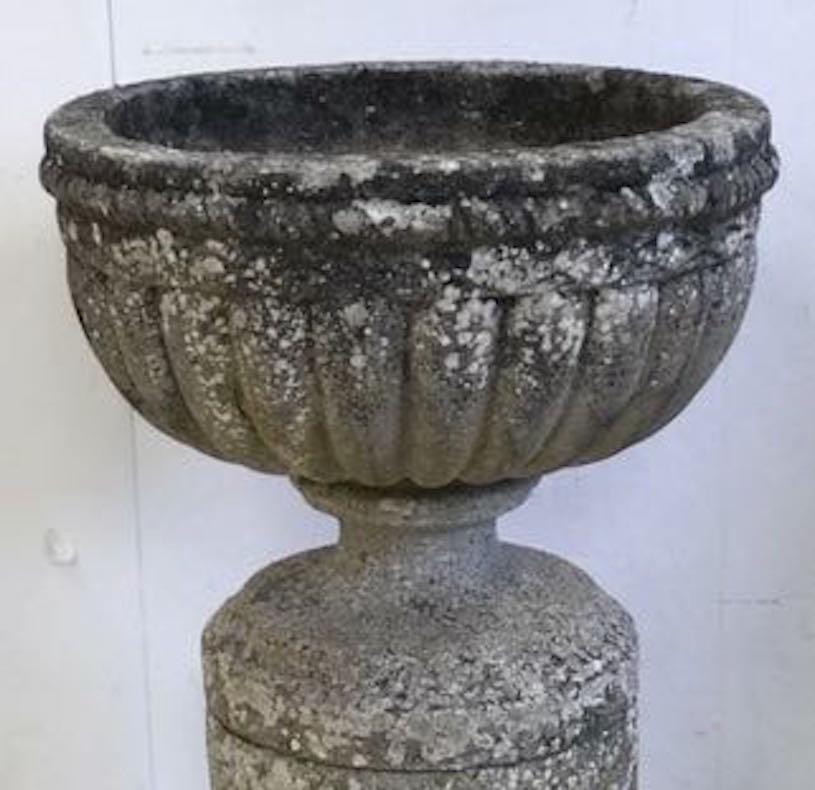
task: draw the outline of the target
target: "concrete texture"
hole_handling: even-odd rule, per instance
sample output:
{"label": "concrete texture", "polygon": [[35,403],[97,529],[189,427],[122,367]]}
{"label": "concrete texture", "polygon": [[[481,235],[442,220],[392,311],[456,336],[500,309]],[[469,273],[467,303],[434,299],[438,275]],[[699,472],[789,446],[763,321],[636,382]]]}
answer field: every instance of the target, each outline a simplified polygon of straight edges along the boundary
{"label": "concrete texture", "polygon": [[760,198],[777,176],[767,111],[757,99],[719,84],[631,71],[526,64],[371,64],[188,77],[93,94],[61,108],[47,124],[43,182],[58,198],[74,300],[90,341],[122,394],[161,430],[218,457],[294,477],[309,499],[342,518],[340,547],[288,560],[263,572],[214,619],[205,640],[214,785],[256,787],[414,787],[420,774],[457,786],[628,788],[635,780],[635,639],[626,615],[585,577],[558,559],[495,542],[492,505],[507,498],[512,506],[528,480],[563,466],[599,460],[647,436],[677,414],[716,367],[739,326],[752,284]]}
{"label": "concrete texture", "polygon": [[43,182],[58,196],[74,297],[89,338],[117,386],[143,415],[164,431],[217,456],[270,472],[381,487],[409,480],[426,487],[523,477],[606,456],[643,437],[677,413],[713,370],[737,330],[752,282],[758,200],[777,175],[767,112],[756,99],[716,84],[623,71],[524,65],[357,66],[242,73],[146,84],[92,95],[62,108],[47,124]]}
{"label": "concrete texture", "polygon": [[[214,788],[249,787],[519,787],[630,788],[636,759],[636,636],[629,616],[583,573],[557,557],[497,541],[495,515],[514,505],[532,483],[495,486],[497,490],[457,489],[376,500],[362,491],[353,517],[343,521],[339,546],[295,556],[260,572],[210,623],[204,641],[205,671],[212,724],[210,733]],[[414,502],[419,527],[404,515],[404,503]],[[351,489],[344,489],[338,510],[348,514]],[[331,507],[324,489],[320,505]]]}

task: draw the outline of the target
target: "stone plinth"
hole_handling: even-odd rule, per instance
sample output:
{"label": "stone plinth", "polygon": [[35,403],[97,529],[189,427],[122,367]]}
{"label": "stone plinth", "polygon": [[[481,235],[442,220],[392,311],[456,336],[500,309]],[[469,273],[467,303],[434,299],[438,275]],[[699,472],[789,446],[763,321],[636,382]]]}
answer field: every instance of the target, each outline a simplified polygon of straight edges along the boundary
{"label": "stone plinth", "polygon": [[209,624],[204,641],[214,790],[282,790],[286,788],[567,788],[634,788],[636,757],[636,638],[631,618],[581,571],[555,556],[498,541],[494,518],[523,499],[531,484],[527,481],[481,489],[460,488],[428,494],[417,491],[375,492],[304,484],[307,498],[341,517],[340,545],[296,556],[261,571]]}

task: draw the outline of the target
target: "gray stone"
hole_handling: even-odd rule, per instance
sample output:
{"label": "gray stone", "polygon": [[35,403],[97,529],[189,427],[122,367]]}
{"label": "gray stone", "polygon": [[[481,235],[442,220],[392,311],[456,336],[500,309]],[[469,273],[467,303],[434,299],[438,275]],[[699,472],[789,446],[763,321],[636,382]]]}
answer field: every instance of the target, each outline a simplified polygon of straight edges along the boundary
{"label": "gray stone", "polygon": [[[306,496],[319,507],[333,510],[342,520],[340,545],[296,556],[263,570],[209,623],[204,646],[215,787],[233,787],[236,766],[247,787],[279,788],[279,777],[288,771],[293,787],[610,787],[630,788],[635,743],[636,637],[629,616],[582,572],[552,555],[499,542],[495,535],[495,517],[524,498],[533,481],[478,487],[375,498],[346,486],[333,502],[333,486],[303,485]],[[333,767],[330,784],[315,764]],[[263,783],[264,772],[275,778]]]}
{"label": "gray stone", "polygon": [[67,103],[48,120],[42,180],[57,200],[72,293],[89,341],[118,389],[153,425],[201,451],[269,473],[288,473],[312,504],[339,517],[341,543],[280,562],[260,572],[208,625],[204,643],[214,790],[286,788],[570,788],[631,790],[636,784],[636,635],[627,614],[582,573],[561,559],[496,540],[496,516],[521,503],[540,474],[607,457],[657,430],[680,412],[715,368],[736,334],[753,284],[760,199],[778,175],[768,112],[760,100],[727,86],[695,79],[604,68],[508,63],[342,65],[191,76],[103,91]]}

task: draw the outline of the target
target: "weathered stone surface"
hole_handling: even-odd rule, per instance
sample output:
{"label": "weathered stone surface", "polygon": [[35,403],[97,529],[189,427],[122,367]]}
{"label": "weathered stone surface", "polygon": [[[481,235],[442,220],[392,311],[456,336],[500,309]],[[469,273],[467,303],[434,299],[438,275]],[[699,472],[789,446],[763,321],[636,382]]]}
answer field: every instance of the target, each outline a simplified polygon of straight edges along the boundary
{"label": "weathered stone surface", "polygon": [[727,86],[694,79],[605,68],[510,63],[346,64],[191,76],[98,92],[65,105],[48,120],[41,180],[57,198],[73,299],[91,345],[122,394],[159,429],[212,455],[271,473],[289,473],[311,503],[340,517],[340,546],[290,558],[263,571],[211,621],[204,644],[214,790],[540,788],[631,790],[636,786],[636,638],[629,617],[585,575],[558,558],[496,541],[494,519],[523,500],[539,474],[602,459],[647,436],[675,416],[710,376],[738,330],[752,288],[761,197],[778,175],[767,110],[758,99]]}
{"label": "weathered stone surface", "polygon": [[759,198],[777,175],[766,110],[760,102],[733,89],[702,81],[605,69],[510,64],[394,65],[231,73],[149,83],[83,97],[58,111],[47,125],[43,182],[58,198],[76,305],[94,348],[127,398],[156,426],[207,452],[266,471],[383,487],[408,479],[427,487],[459,481],[480,484],[602,458],[644,437],[677,413],[715,367],[739,325],[752,282]]}
{"label": "weathered stone surface", "polygon": [[[233,787],[234,776],[247,777],[245,787],[354,787],[421,787],[489,787],[522,787],[629,788],[636,754],[636,636],[629,616],[581,571],[551,555],[497,541],[494,516],[517,503],[531,485],[505,484],[492,490],[458,488],[426,494],[398,491],[377,497],[345,487],[332,509],[332,486],[306,486],[307,497],[344,518],[339,546],[298,555],[261,571],[209,624],[204,641],[205,675],[211,717],[215,789]],[[252,784],[265,774],[278,777],[288,772],[291,784]]]}
{"label": "weathered stone surface", "polygon": [[603,738],[531,763],[453,772],[400,772],[318,765],[261,749],[230,734],[217,721],[209,719],[212,787],[234,790],[408,790],[557,790],[637,790],[636,758],[630,741],[616,731],[604,734]]}

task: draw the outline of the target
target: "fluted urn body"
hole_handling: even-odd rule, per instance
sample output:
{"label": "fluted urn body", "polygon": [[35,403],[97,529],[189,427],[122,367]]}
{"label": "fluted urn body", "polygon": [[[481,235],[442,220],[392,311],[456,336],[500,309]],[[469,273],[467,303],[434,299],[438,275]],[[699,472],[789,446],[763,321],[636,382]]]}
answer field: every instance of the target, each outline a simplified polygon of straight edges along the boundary
{"label": "fluted urn body", "polygon": [[[214,456],[294,478],[312,501],[341,517],[346,541],[334,554],[263,574],[210,629],[208,676],[213,724],[214,781],[219,788],[527,787],[628,788],[634,784],[635,638],[624,613],[575,570],[545,554],[528,561],[499,546],[483,577],[480,547],[503,506],[478,506],[483,496],[505,496],[511,506],[542,473],[604,458],[647,436],[678,413],[714,370],[740,325],[754,277],[759,200],[778,174],[768,112],[758,99],[726,86],[694,79],[602,68],[505,63],[343,65],[192,76],[119,88],[80,98],[58,110],[47,123],[43,183],[57,198],[74,302],[90,342],[117,387],[141,414],[161,430]],[[508,668],[500,694],[488,679],[463,713],[427,679],[455,681],[448,654],[461,641],[429,648],[393,637],[394,622],[417,593],[462,604],[453,620],[490,635],[492,658],[470,644],[479,673],[493,663]],[[368,653],[337,649],[303,681],[270,643],[317,647],[306,626],[317,602],[302,607],[304,577],[331,612],[342,595],[390,613],[375,633],[352,615],[336,645],[356,630],[366,633]],[[570,604],[560,611],[566,622],[598,618],[588,642],[615,646],[588,659],[584,638],[572,635],[583,689],[594,677],[595,697],[570,699],[544,624],[560,604],[533,580],[550,570]],[[406,678],[410,712],[387,714],[361,692],[382,655],[395,655],[393,672]],[[412,516],[425,542],[443,528],[476,530],[458,548],[470,561],[433,570],[440,594],[417,569],[450,552],[447,538],[423,552],[405,537]],[[477,616],[498,599],[539,634],[523,648],[505,636],[511,624]],[[589,721],[619,740],[605,769]],[[337,689],[325,677],[357,662],[368,674]],[[422,723],[442,741],[440,715],[457,734],[436,751],[421,740]],[[380,548],[378,576],[355,564],[367,543]],[[247,667],[245,655],[262,644],[280,660]],[[416,587],[405,593],[403,573],[405,555],[415,559]],[[543,765],[574,743],[581,758]],[[288,690],[297,698],[298,711],[277,715]],[[315,702],[322,688],[335,703],[332,715]],[[522,723],[496,732],[489,705],[501,720]],[[432,672],[405,669],[418,655]],[[345,707],[361,704],[358,721]],[[291,605],[270,615],[280,599]]]}

